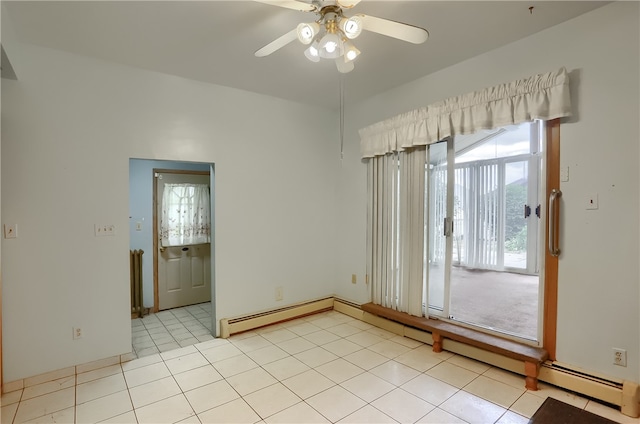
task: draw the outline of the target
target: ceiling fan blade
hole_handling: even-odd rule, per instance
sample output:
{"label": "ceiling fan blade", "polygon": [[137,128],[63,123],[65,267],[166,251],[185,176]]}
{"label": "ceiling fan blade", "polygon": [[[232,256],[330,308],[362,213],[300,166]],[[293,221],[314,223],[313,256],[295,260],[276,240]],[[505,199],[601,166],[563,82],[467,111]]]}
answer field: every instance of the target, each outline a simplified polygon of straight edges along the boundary
{"label": "ceiling fan blade", "polygon": [[292,0],[253,0],[253,1],[266,4],[277,6],[290,9],[301,11],[312,11],[316,10],[316,6],[312,5],[313,4],[304,3],[300,1]]}
{"label": "ceiling fan blade", "polygon": [[342,8],[348,9],[352,8],[358,4],[361,0],[336,0],[337,4]]}
{"label": "ceiling fan blade", "polygon": [[293,29],[278,38],[255,52],[255,57],[263,57],[268,55],[274,52],[288,44],[293,41],[297,39],[297,29]]}
{"label": "ceiling fan blade", "polygon": [[416,44],[424,43],[428,38],[429,34],[427,30],[419,27],[403,23],[375,17],[367,15],[357,15],[360,16],[363,22],[363,29],[398,39]]}

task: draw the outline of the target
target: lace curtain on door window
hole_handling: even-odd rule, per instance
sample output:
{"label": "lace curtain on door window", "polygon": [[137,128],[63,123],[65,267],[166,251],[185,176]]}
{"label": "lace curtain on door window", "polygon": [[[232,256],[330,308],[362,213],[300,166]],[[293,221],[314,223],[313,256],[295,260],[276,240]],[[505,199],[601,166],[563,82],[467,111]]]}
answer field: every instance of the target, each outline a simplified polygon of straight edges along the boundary
{"label": "lace curtain on door window", "polygon": [[162,201],[161,232],[161,240],[162,246],[177,246],[210,243],[210,203],[209,186],[205,184],[165,184]]}

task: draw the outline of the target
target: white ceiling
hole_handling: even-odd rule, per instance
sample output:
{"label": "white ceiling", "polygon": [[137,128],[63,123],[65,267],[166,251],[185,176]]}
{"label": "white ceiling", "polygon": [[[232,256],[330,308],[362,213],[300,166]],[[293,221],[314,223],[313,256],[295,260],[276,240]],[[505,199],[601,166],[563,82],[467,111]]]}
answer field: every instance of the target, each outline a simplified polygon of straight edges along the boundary
{"label": "white ceiling", "polygon": [[[331,60],[313,64],[303,56],[304,47],[297,40],[266,58],[256,58],[252,53],[302,22],[315,20],[315,14],[290,10],[250,1],[11,1],[3,0],[2,27],[4,31],[7,18],[17,40],[159,72],[332,108],[339,105],[339,74]],[[609,2],[585,1],[388,1],[365,0],[346,14],[363,13],[424,27],[430,32],[430,38],[423,45],[415,45],[373,33],[364,33],[354,41],[362,53],[356,61],[356,69],[345,76],[345,102],[358,101],[522,38],[604,5]]]}

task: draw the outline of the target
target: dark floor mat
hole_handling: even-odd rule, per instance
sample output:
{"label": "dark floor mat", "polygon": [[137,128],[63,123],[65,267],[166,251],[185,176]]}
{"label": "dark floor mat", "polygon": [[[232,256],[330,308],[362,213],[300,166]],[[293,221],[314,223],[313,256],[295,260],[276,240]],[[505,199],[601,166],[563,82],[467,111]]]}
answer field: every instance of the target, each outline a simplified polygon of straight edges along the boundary
{"label": "dark floor mat", "polygon": [[549,397],[543,403],[530,420],[528,424],[617,424],[616,422],[560,401]]}

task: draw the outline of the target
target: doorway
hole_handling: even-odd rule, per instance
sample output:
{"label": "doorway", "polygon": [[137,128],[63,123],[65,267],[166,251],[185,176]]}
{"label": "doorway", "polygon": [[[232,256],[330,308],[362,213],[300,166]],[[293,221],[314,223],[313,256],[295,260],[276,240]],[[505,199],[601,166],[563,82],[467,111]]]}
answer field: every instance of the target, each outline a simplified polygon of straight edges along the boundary
{"label": "doorway", "polygon": [[158,251],[157,234],[156,212],[154,206],[154,192],[155,169],[174,171],[178,170],[208,174],[208,183],[210,190],[210,222],[211,234],[210,253],[201,265],[202,271],[208,267],[207,290],[211,300],[199,305],[209,310],[208,319],[210,323],[207,327],[211,335],[216,336],[217,332],[215,321],[215,245],[213,236],[215,227],[215,178],[214,165],[210,163],[186,162],[142,159],[132,158],[129,162],[129,182],[130,192],[129,201],[130,223],[130,250],[140,249],[144,251],[142,263],[143,289],[143,306],[151,312],[156,312],[160,310],[156,297],[156,293],[154,257]]}
{"label": "doorway", "polygon": [[156,310],[158,311],[187,306],[211,301],[211,251],[210,188],[209,184],[210,176],[208,171],[199,171],[154,169],[154,291]]}

